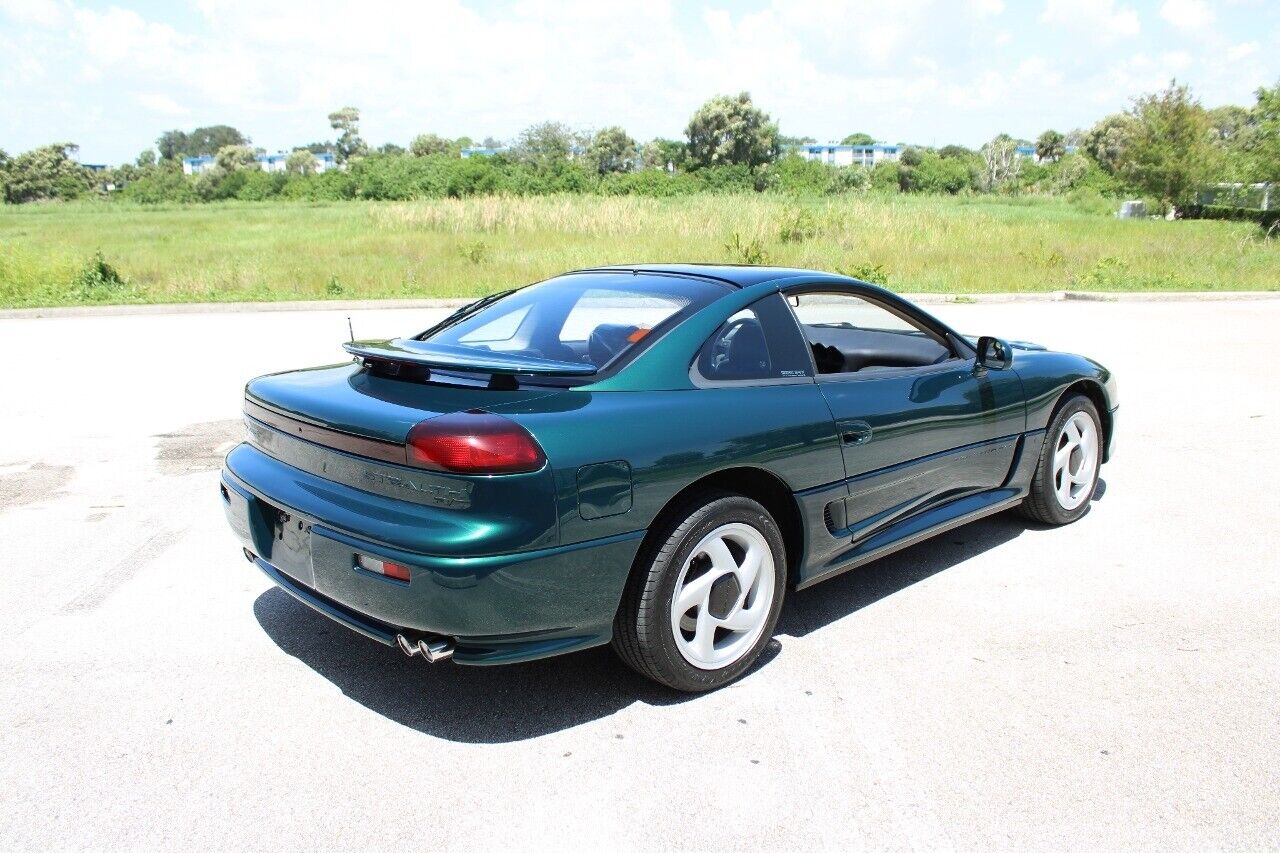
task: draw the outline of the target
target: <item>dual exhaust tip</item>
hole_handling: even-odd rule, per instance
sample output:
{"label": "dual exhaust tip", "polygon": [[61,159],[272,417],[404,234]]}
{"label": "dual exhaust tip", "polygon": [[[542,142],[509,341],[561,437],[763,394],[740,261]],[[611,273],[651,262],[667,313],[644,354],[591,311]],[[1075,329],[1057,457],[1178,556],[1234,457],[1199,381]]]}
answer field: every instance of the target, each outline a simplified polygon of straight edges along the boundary
{"label": "dual exhaust tip", "polygon": [[442,637],[425,637],[413,640],[403,634],[396,634],[396,642],[405,655],[410,657],[421,656],[431,663],[443,662],[449,660],[454,654],[454,642],[450,639]]}

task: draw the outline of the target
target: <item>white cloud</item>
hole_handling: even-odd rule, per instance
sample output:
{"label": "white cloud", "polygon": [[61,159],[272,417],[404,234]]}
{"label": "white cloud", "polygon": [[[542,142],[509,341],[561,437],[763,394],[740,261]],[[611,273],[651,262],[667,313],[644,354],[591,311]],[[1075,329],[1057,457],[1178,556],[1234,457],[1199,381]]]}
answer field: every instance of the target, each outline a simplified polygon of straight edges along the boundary
{"label": "white cloud", "polygon": [[0,0],[0,11],[18,23],[30,24],[50,28],[61,25],[65,17],[66,6],[59,0]]}
{"label": "white cloud", "polygon": [[168,117],[183,117],[191,114],[191,110],[179,104],[167,95],[156,93],[144,93],[137,97],[138,103],[152,112]]}
{"label": "white cloud", "polygon": [[1233,61],[1239,60],[1258,52],[1260,45],[1256,42],[1247,42],[1232,46],[1227,51],[1227,57]]}
{"label": "white cloud", "polygon": [[1212,9],[1202,0],[1166,0],[1160,8],[1160,14],[1163,19],[1179,29],[1190,31],[1200,30],[1214,23],[1216,16]]}
{"label": "white cloud", "polygon": [[273,150],[333,136],[324,116],[343,103],[360,107],[367,141],[404,143],[417,133],[509,137],[536,120],[561,120],[583,129],[619,123],[638,138],[679,135],[689,114],[710,95],[747,90],[788,132],[835,139],[857,130],[895,141],[974,144],[1001,131],[1031,137],[1046,126],[1077,127],[1124,106],[1129,96],[1161,88],[1173,74],[1191,83],[1207,103],[1246,102],[1260,81],[1274,78],[1275,14],[1258,0],[1246,12],[1215,6],[1224,29],[1245,17],[1250,27],[1218,45],[1197,43],[1162,25],[1142,33],[1138,6],[1157,14],[1165,0],[1050,0],[1034,3],[1040,24],[1009,0],[901,0],[870,7],[865,0],[830,0],[820,8],[784,0],[685,6],[685,0],[648,0],[640,5],[609,0],[508,0],[499,8],[480,0],[365,0],[358,16],[342,0],[278,0],[250,5],[236,0],[193,0],[191,15],[154,15],[122,0],[0,0],[0,146],[15,151],[55,138],[76,139],[94,161],[129,156],[167,127],[228,122]]}
{"label": "white cloud", "polygon": [[1088,31],[1103,39],[1111,39],[1136,36],[1140,30],[1140,22],[1137,12],[1130,8],[1117,6],[1114,0],[1047,0],[1041,16],[1041,22],[1080,31]]}

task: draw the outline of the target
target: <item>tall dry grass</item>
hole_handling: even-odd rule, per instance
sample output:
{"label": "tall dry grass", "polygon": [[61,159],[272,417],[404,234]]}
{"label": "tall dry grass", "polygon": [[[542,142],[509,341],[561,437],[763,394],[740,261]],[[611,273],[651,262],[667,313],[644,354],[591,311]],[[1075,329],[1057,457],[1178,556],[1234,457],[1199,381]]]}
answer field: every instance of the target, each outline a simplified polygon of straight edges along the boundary
{"label": "tall dry grass", "polygon": [[[566,269],[626,262],[735,262],[752,253],[774,264],[840,271],[882,281],[897,291],[962,293],[1000,291],[1188,289],[1274,289],[1280,286],[1280,240],[1267,240],[1249,223],[1125,221],[1080,211],[1061,200],[861,195],[806,200],[755,194],[664,199],[584,196],[447,199],[405,203],[261,204],[239,203],[149,209],[125,204],[75,204],[0,208],[0,305],[40,305],[87,301],[199,301],[474,295],[546,277]],[[72,284],[98,250],[128,281],[128,286],[98,293]]]}

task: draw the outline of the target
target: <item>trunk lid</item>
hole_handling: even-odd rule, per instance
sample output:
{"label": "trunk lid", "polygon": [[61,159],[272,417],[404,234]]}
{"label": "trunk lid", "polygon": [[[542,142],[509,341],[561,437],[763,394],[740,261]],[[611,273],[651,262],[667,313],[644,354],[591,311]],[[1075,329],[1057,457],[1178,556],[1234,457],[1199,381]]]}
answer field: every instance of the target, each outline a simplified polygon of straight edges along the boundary
{"label": "trunk lid", "polygon": [[325,428],[402,446],[409,430],[422,420],[448,413],[520,402],[563,392],[552,388],[529,388],[510,390],[497,390],[484,387],[464,387],[404,379],[376,373],[354,363],[298,370],[255,378],[246,385],[246,401]]}

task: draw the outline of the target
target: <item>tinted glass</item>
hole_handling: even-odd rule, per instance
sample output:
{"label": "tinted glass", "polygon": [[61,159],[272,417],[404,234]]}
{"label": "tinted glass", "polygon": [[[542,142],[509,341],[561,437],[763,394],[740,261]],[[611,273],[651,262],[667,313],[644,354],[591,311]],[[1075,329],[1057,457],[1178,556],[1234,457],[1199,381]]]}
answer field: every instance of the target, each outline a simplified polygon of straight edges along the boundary
{"label": "tinted glass", "polygon": [[764,298],[732,316],[712,335],[699,353],[697,370],[705,380],[716,381],[795,378],[812,375],[812,365],[806,345],[789,310],[779,295],[775,294]]}
{"label": "tinted glass", "polygon": [[422,339],[440,343],[574,363],[588,363],[601,368],[639,345],[658,327],[677,322],[727,292],[728,286],[697,279],[672,276],[626,274],[585,274],[564,276],[518,290],[469,314],[463,313],[422,334]]}

